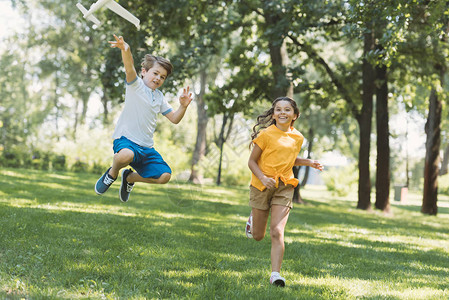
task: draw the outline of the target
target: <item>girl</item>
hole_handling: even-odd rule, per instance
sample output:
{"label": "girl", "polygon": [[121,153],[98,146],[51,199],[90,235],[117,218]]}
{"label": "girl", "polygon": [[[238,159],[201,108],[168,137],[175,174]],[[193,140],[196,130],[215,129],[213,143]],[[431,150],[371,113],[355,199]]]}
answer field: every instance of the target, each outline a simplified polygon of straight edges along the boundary
{"label": "girl", "polygon": [[293,127],[293,123],[300,115],[295,101],[287,97],[281,97],[274,100],[270,109],[257,117],[257,123],[253,128],[251,147],[253,146],[248,165],[252,173],[249,204],[252,208],[246,227],[246,234],[248,238],[253,238],[257,241],[262,240],[265,235],[269,214],[271,209],[270,233],[272,245],[271,250],[271,261],[272,271],[270,279],[270,284],[285,287],[285,279],[279,275],[284,252],[284,229],[287,222],[292,203],[294,188],[298,185],[298,181],[293,174],[292,166],[309,166],[322,171],[324,167],[317,161],[297,157],[301,148],[304,138],[302,134]]}

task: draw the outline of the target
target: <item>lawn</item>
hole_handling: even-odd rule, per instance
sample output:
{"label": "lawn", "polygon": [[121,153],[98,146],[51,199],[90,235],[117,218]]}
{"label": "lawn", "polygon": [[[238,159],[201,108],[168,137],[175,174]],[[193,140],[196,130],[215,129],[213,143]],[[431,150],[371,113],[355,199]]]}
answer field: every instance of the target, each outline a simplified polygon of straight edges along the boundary
{"label": "lawn", "polygon": [[287,281],[286,288],[270,287],[270,238],[257,242],[245,238],[244,226],[250,210],[248,206],[248,188],[241,187],[196,186],[174,182],[161,186],[140,184],[136,186],[128,203],[120,203],[118,196],[118,181],[104,196],[97,196],[93,189],[97,175],[65,172],[51,173],[33,170],[1,169],[0,175],[0,298],[61,299],[83,298],[100,299],[165,299],[169,298],[224,299],[449,299],[449,197],[439,196],[439,216],[425,216],[420,213],[420,195],[410,194],[406,203],[392,202],[392,212],[389,216],[376,211],[368,212],[355,209],[356,197],[339,198],[318,187],[309,186],[301,192],[308,205],[296,205],[291,214],[286,230],[286,250],[282,272]]}

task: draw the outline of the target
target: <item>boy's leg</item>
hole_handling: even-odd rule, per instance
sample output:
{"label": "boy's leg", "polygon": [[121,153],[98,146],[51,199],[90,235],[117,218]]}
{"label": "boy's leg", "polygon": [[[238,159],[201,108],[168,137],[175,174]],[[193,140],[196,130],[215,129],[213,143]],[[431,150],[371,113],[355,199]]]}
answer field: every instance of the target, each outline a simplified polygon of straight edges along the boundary
{"label": "boy's leg", "polygon": [[269,213],[269,210],[263,210],[255,208],[252,208],[252,229],[251,233],[253,237],[256,241],[259,241],[263,239],[265,235]]}
{"label": "boy's leg", "polygon": [[167,183],[170,179],[171,178],[171,174],[169,173],[164,173],[158,178],[145,178],[139,175],[137,172],[132,172],[134,173],[130,173],[126,179],[129,183],[141,182],[157,184],[163,184]]}
{"label": "boy's leg", "polygon": [[290,208],[286,206],[278,205],[272,205],[271,211],[270,233],[272,244],[271,252],[271,256],[272,272],[280,272],[282,262],[285,248],[284,243],[284,230],[289,216]]}
{"label": "boy's leg", "polygon": [[112,167],[109,168],[97,181],[95,185],[95,192],[100,195],[106,192],[112,184],[116,179],[118,175],[119,170],[127,165],[133,161],[134,155],[133,151],[126,148],[124,148],[114,155]]}
{"label": "boy's leg", "polygon": [[117,178],[120,170],[121,169],[127,166],[133,161],[134,157],[134,153],[131,149],[125,148],[124,148],[115,154],[114,154],[112,167],[109,171],[109,175],[114,178]]}

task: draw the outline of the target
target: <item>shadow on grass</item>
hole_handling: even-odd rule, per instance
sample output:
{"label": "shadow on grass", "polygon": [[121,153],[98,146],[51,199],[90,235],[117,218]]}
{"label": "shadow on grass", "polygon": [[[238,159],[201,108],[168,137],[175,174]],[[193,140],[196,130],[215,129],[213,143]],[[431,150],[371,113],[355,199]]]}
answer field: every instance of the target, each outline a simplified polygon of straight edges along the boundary
{"label": "shadow on grass", "polygon": [[[262,244],[246,240],[241,229],[241,224],[223,224],[221,220],[185,215],[174,217],[161,217],[161,215],[129,216],[80,212],[48,210],[40,208],[18,208],[0,204],[0,213],[3,232],[1,242],[2,278],[10,278],[16,285],[19,278],[28,297],[71,295],[99,296],[103,294],[121,297],[176,298],[203,295],[206,299],[215,294],[235,298],[254,296],[260,298],[269,295],[290,299],[299,298],[290,293],[299,291],[312,296],[315,290],[299,287],[282,290],[270,289],[268,282],[269,257],[264,249],[269,249],[269,241],[265,240]],[[19,289],[11,292],[21,294]]]}
{"label": "shadow on grass", "polygon": [[[366,229],[394,231],[402,234],[411,235],[427,236],[436,232],[440,233],[449,234],[449,227],[445,226],[441,226],[441,221],[438,217],[421,214],[416,208],[416,206],[407,206],[403,205],[393,208],[399,212],[406,215],[391,216],[385,215],[379,211],[368,212],[363,210],[356,209],[353,202],[339,201],[319,202],[308,200],[311,205],[299,206],[295,206],[289,219],[289,223],[295,220],[299,223],[307,224],[316,226],[333,225],[345,225],[366,228]],[[441,216],[449,214],[449,210],[446,214],[442,208],[440,214]],[[412,215],[408,212],[416,212]]]}
{"label": "shadow on grass", "polygon": [[[129,203],[121,204],[118,198],[118,185],[101,198],[94,194],[93,187],[97,177],[88,175],[74,179],[71,173],[49,174],[36,171],[26,175],[11,173],[11,177],[1,176],[0,213],[1,236],[0,245],[1,277],[6,290],[2,291],[4,295],[25,295],[31,298],[43,296],[83,297],[156,298],[259,298],[308,299],[319,298],[346,299],[355,297],[344,287],[292,282],[287,289],[274,289],[268,285],[270,240],[269,235],[261,242],[248,241],[244,236],[243,225],[249,212],[246,190],[205,188],[192,194],[192,189],[188,185],[135,187]],[[447,251],[430,249],[402,240],[395,241],[371,240],[380,234],[419,237],[433,236],[436,230],[435,226],[419,224],[419,220],[407,220],[410,224],[403,224],[404,219],[396,220],[352,209],[347,203],[332,203],[315,202],[309,206],[298,206],[292,212],[285,235],[293,241],[288,243],[284,264],[285,271],[293,277],[321,278],[328,276],[344,279],[396,281],[404,287],[417,288],[431,286],[441,290],[449,288],[444,279],[448,269]],[[14,207],[21,200],[27,201],[23,207]],[[447,228],[439,228],[439,234],[447,234]]]}

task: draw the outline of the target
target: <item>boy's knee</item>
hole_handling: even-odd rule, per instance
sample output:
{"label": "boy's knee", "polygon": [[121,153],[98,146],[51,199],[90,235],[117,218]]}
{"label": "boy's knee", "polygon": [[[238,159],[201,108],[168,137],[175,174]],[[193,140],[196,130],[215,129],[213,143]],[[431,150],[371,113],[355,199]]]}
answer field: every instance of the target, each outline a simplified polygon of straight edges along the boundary
{"label": "boy's knee", "polygon": [[163,184],[168,183],[171,178],[171,174],[169,173],[164,173],[158,178],[157,182],[161,184]]}
{"label": "boy's knee", "polygon": [[125,148],[116,153],[116,157],[119,161],[123,162],[127,162],[130,163],[133,161],[134,157],[134,153],[132,150]]}

